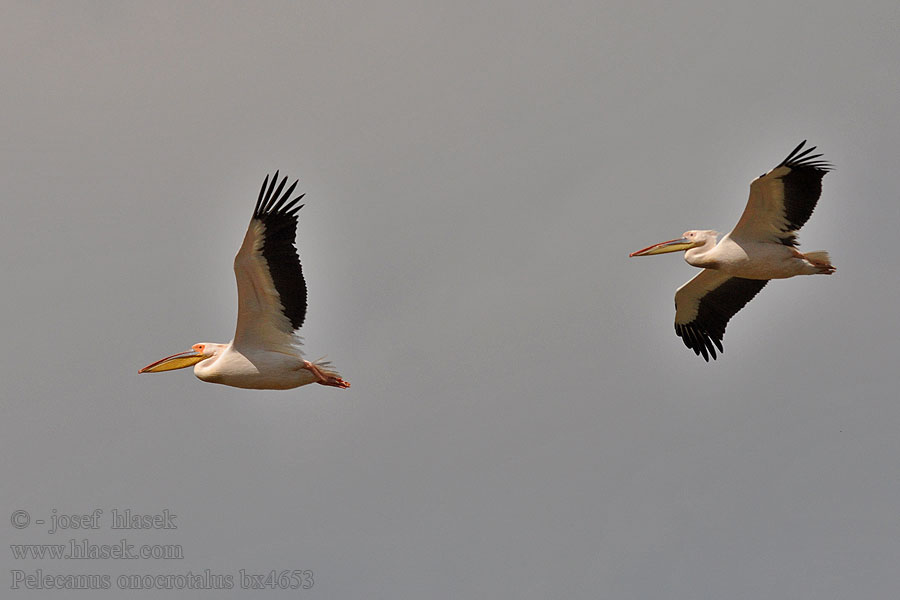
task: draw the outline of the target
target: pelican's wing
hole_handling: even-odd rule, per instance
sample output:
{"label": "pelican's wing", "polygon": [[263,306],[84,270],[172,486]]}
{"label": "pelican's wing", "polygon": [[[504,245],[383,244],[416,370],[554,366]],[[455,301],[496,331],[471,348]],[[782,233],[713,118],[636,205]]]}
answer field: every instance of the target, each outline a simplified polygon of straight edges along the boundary
{"label": "pelican's wing", "polygon": [[298,342],[293,332],[303,324],[307,306],[307,291],[298,254],[294,245],[297,223],[297,213],[303,205],[297,205],[303,194],[288,203],[297,181],[282,193],[287,181],[286,177],[276,186],[278,175],[277,171],[270,184],[268,176],[264,180],[254,212],[242,245],[235,258],[234,267],[238,289],[238,314],[234,345],[240,347],[259,347],[289,350]]}
{"label": "pelican's wing", "polygon": [[710,354],[713,359],[717,358],[715,348],[723,352],[722,340],[728,321],[750,301],[766,284],[768,280],[756,280],[733,277],[712,269],[705,269],[678,289],[675,296],[676,311],[675,320],[676,334],[681,337],[685,345],[708,362]]}
{"label": "pelican's wing", "polygon": [[740,239],[778,242],[791,246],[796,246],[796,233],[809,219],[821,194],[821,184],[823,176],[832,169],[832,165],[819,159],[821,154],[810,155],[815,146],[800,152],[806,142],[804,139],[776,168],[752,181],[748,203],[738,223],[730,234],[733,239]]}

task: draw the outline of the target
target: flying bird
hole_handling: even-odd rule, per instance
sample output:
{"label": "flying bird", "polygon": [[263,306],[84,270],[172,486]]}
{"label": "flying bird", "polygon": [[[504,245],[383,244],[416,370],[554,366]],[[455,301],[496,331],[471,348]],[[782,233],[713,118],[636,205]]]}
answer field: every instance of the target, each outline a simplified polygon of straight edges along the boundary
{"label": "flying bird", "polygon": [[305,195],[289,200],[298,182],[294,182],[283,194],[287,176],[276,187],[278,171],[269,182],[268,174],[262,185],[249,227],[234,261],[234,268],[238,290],[238,316],[234,339],[227,344],[203,342],[193,345],[192,350],[169,356],[140,369],[139,373],[155,373],[194,366],[194,374],[203,381],[250,389],[289,389],[312,383],[343,388],[351,387],[326,361],[306,361],[300,349],[300,339],[296,332],[304,323],[307,309],[307,289],[294,241],[296,236],[297,213],[304,205],[296,205]]}
{"label": "flying bird", "polygon": [[822,154],[810,154],[816,147],[800,150],[807,144],[805,139],[778,166],[751,182],[749,200],[735,228],[716,243],[718,233],[710,230],[692,230],[685,232],[681,238],[659,243],[634,252],[629,256],[646,256],[685,250],[684,258],[687,264],[704,269],[675,292],[675,331],[685,345],[708,362],[710,357],[717,359],[716,350],[723,352],[722,340],[728,321],[740,310],[772,279],[783,279],[799,275],[832,274],[835,270],[826,251],[801,253],[797,248],[797,232],[809,219],[820,197],[822,177],[834,167],[821,159]]}

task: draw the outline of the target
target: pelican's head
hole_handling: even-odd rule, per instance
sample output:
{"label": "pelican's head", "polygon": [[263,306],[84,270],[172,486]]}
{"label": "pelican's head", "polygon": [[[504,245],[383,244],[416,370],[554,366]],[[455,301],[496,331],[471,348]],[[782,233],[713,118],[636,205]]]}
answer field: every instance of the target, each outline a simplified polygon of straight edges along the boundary
{"label": "pelican's head", "polygon": [[683,234],[682,238],[662,242],[634,252],[629,255],[630,257],[652,255],[681,251],[685,251],[689,249],[706,245],[711,239],[714,245],[718,232],[711,230],[689,230]]}
{"label": "pelican's head", "polygon": [[204,343],[199,343],[192,346],[192,350],[176,354],[159,360],[139,370],[139,373],[155,373],[184,368],[194,365],[206,359],[211,358],[216,356],[222,346],[221,344]]}

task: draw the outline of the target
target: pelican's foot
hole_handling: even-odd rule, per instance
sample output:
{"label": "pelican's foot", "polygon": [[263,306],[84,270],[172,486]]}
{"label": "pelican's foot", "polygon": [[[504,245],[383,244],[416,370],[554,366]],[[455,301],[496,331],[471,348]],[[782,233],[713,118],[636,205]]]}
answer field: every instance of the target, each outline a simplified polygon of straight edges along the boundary
{"label": "pelican's foot", "polygon": [[317,379],[316,383],[327,386],[337,387],[343,389],[349,388],[351,383],[344,381],[338,374],[324,371],[309,361],[304,361],[304,368],[308,369],[315,375]]}
{"label": "pelican's foot", "polygon": [[827,274],[829,275],[835,272],[836,268],[828,262],[819,261],[815,260],[811,260],[807,257],[812,266],[816,268],[816,274]]}
{"label": "pelican's foot", "polygon": [[828,252],[822,251],[799,254],[799,256],[807,261],[815,270],[815,274],[825,274],[829,275],[835,272],[835,268],[831,263]]}

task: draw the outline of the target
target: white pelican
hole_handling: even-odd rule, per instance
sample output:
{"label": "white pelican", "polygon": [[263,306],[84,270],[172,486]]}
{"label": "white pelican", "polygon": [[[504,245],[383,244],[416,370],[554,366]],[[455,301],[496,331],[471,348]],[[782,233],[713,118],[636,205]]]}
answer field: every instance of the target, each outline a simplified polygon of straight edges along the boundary
{"label": "white pelican", "polygon": [[238,287],[238,319],[234,338],[229,344],[199,343],[192,346],[192,350],[169,356],[140,369],[139,373],[154,373],[194,366],[194,374],[203,381],[250,389],[289,389],[312,383],[341,388],[351,387],[327,362],[305,360],[300,350],[300,340],[295,331],[304,323],[307,306],[307,288],[294,242],[297,224],[297,213],[304,205],[296,206],[303,195],[288,201],[298,182],[296,181],[282,194],[287,177],[276,187],[278,171],[269,183],[268,175],[264,180],[248,230],[233,263]]}
{"label": "white pelican", "polygon": [[777,166],[751,183],[748,203],[738,223],[733,230],[716,243],[717,232],[692,230],[684,233],[682,238],[659,243],[629,254],[632,256],[645,256],[684,250],[686,263],[704,269],[676,291],[675,298],[676,309],[675,330],[686,346],[708,361],[717,357],[715,348],[723,352],[721,341],[728,321],[740,310],[772,279],[782,279],[799,275],[832,274],[835,270],[826,251],[802,253],[797,249],[796,233],[809,219],[821,194],[821,180],[833,165],[818,159],[822,154],[810,155],[815,146],[800,152],[807,140],[804,140]]}

